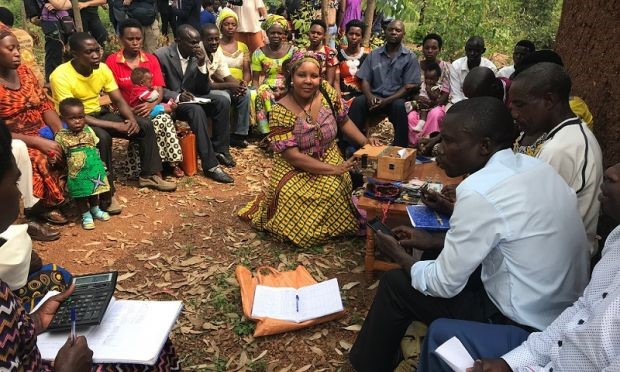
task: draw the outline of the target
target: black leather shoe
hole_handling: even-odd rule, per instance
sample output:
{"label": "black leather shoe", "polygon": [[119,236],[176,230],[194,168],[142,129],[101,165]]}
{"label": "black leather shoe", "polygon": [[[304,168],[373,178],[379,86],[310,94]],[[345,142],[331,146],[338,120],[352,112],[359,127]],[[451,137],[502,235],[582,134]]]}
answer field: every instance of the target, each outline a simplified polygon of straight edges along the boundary
{"label": "black leather shoe", "polygon": [[235,167],[236,163],[230,154],[218,153],[217,152],[216,157],[216,158],[220,164],[230,168],[231,167]]}
{"label": "black leather shoe", "polygon": [[224,183],[233,183],[234,179],[223,170],[219,167],[218,167],[214,169],[216,170],[210,171],[208,170],[204,172],[205,176],[212,179],[217,182]]}
{"label": "black leather shoe", "polygon": [[48,228],[43,224],[33,221],[28,221],[28,227],[27,232],[32,240],[41,241],[53,241],[59,239],[60,235],[59,232],[52,230]]}
{"label": "black leather shoe", "polygon": [[232,135],[230,139],[230,146],[234,147],[235,148],[245,148],[250,144],[245,140],[245,136],[239,135]]}

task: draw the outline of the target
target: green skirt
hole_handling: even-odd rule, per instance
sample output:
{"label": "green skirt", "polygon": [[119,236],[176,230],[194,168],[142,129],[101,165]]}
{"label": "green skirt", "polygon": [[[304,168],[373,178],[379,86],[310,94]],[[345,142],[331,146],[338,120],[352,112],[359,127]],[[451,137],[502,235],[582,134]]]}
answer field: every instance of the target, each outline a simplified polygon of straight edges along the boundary
{"label": "green skirt", "polygon": [[67,184],[70,196],[74,198],[81,198],[108,192],[110,189],[105,167],[100,158],[98,150],[94,147],[77,147],[70,149],[68,156],[68,175]]}

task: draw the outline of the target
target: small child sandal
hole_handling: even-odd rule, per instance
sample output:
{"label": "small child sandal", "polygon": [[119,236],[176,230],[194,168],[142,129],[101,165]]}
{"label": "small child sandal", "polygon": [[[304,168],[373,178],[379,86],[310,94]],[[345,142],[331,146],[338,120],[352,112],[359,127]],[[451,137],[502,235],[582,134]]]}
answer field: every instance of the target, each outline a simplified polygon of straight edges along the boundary
{"label": "small child sandal", "polygon": [[102,221],[106,221],[110,220],[110,216],[107,212],[103,211],[97,206],[98,207],[93,207],[90,212],[95,219]]}
{"label": "small child sandal", "polygon": [[87,230],[91,230],[95,228],[95,226],[93,218],[90,212],[85,212],[82,216],[82,225],[83,229]]}

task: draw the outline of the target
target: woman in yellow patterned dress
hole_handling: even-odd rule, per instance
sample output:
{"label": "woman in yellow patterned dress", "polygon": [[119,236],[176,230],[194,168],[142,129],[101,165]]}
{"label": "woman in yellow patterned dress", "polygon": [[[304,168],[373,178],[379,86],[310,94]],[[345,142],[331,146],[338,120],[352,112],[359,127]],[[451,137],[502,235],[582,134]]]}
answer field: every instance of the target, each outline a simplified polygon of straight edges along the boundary
{"label": "woman in yellow patterned dress", "polygon": [[343,160],[335,141],[336,135],[339,130],[354,143],[362,146],[370,142],[347,117],[347,109],[332,87],[321,79],[320,61],[315,53],[298,51],[293,56],[290,63],[290,75],[286,80],[291,89],[272,109],[268,139],[275,156],[273,169],[267,189],[240,211],[239,216],[253,225],[256,229],[270,231],[277,239],[289,242],[304,248],[316,246],[336,237],[354,233],[358,227],[356,212],[351,199],[352,184],[348,171],[354,166],[354,160]]}

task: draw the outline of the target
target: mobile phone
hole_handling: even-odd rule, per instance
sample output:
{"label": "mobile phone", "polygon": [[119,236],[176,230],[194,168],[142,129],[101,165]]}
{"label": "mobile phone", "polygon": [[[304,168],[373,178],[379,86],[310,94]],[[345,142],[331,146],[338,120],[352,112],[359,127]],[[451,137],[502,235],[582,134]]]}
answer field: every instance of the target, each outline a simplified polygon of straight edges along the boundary
{"label": "mobile phone", "polygon": [[370,227],[375,233],[379,231],[380,231],[389,236],[396,238],[394,234],[392,232],[386,225],[382,223],[378,217],[376,217],[371,220],[367,222],[368,227]]}

